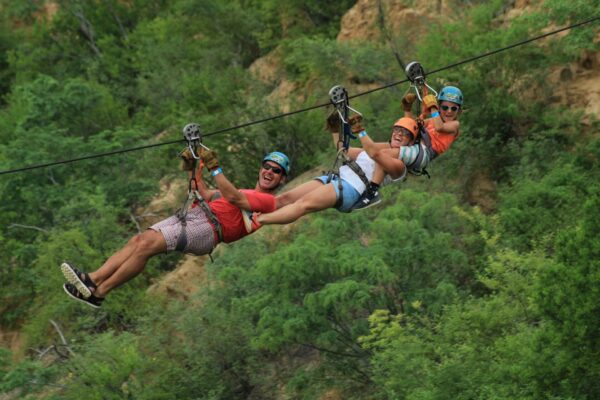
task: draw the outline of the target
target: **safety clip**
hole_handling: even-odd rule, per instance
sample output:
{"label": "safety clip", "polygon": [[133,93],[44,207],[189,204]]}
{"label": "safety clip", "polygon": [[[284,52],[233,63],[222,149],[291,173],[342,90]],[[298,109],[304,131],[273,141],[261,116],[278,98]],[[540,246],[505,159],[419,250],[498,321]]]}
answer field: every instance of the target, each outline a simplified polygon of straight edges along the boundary
{"label": "safety clip", "polygon": [[419,101],[422,101],[421,90],[424,86],[433,92],[437,98],[438,93],[430,86],[426,82],[426,75],[424,70],[421,64],[416,61],[412,61],[406,65],[405,69],[405,73],[408,79],[411,83],[411,88],[414,88],[417,95]]}
{"label": "safety clip", "polygon": [[188,147],[194,159],[198,160],[201,158],[196,154],[196,150],[200,145],[207,150],[211,150],[209,148],[202,144],[202,133],[198,124],[194,123],[189,123],[183,127],[183,135],[185,140],[187,141]]}
{"label": "safety clip", "polygon": [[344,124],[348,124],[348,110],[352,111],[357,114],[362,116],[362,114],[356,110],[351,107],[350,108],[348,94],[345,88],[340,85],[336,85],[330,89],[329,94],[331,103],[333,104],[337,111],[339,115],[341,120]]}

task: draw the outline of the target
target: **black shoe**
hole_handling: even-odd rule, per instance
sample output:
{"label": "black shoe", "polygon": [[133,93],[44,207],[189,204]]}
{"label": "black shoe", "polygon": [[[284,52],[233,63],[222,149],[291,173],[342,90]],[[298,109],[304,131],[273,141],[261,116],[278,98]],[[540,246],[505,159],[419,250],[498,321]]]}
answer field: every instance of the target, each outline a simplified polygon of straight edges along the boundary
{"label": "black shoe", "polygon": [[96,289],[96,285],[91,279],[87,273],[78,270],[75,266],[67,262],[61,263],[61,270],[66,280],[70,283],[86,298],[90,297],[92,294],[92,289]]}
{"label": "black shoe", "polygon": [[63,286],[64,291],[72,298],[79,301],[84,303],[94,308],[99,308],[104,300],[104,298],[99,298],[93,295],[93,294],[86,298],[78,290],[75,286],[70,283],[64,283]]}
{"label": "black shoe", "polygon": [[375,191],[366,190],[361,197],[355,204],[351,210],[362,210],[376,205],[380,203],[381,199],[377,190]]}

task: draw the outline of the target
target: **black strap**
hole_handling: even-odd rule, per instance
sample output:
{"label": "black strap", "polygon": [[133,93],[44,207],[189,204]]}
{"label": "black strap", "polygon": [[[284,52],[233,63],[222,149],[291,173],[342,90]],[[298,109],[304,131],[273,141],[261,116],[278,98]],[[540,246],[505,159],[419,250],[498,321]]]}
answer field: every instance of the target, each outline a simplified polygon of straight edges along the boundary
{"label": "black strap", "polygon": [[338,209],[343,205],[343,186],[341,177],[338,174],[338,185],[339,195],[337,200],[334,206],[337,210]]}
{"label": "black strap", "polygon": [[367,178],[364,172],[358,164],[354,160],[347,158],[344,162],[344,164],[348,166],[361,180],[364,183],[367,188],[370,182]]}
{"label": "black strap", "polygon": [[183,218],[180,217],[181,224],[182,226],[181,232],[178,238],[175,249],[176,251],[183,252],[185,249],[187,245],[188,240],[187,242],[186,225],[185,216],[183,216]]}
{"label": "black strap", "polygon": [[430,156],[430,160],[431,160],[435,159],[438,155],[436,151],[433,148],[431,143],[431,139],[427,130],[421,121],[419,124],[420,141],[421,139],[425,144]]}
{"label": "black strap", "polygon": [[219,221],[210,208],[204,199],[200,196],[198,192],[195,190],[189,193],[188,198],[183,207],[176,214],[180,221],[182,226],[181,232],[178,238],[176,246],[176,251],[183,251],[187,245],[188,242],[185,228],[187,224],[186,218],[189,207],[193,202],[197,202],[214,227],[218,237],[219,242],[223,241],[222,227]]}

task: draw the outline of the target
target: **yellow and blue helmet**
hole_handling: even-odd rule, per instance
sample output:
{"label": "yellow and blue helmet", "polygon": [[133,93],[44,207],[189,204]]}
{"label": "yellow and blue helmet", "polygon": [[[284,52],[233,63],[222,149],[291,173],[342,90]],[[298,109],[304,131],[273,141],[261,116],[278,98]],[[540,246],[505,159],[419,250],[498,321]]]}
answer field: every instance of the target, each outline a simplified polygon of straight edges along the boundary
{"label": "yellow and blue helmet", "polygon": [[463,95],[460,89],[456,87],[452,86],[445,86],[439,93],[438,97],[438,101],[447,101],[455,103],[462,106],[463,102]]}
{"label": "yellow and blue helmet", "polygon": [[289,159],[288,156],[281,152],[276,151],[268,154],[263,158],[263,163],[266,161],[271,161],[276,163],[283,168],[286,174],[288,176],[291,168],[291,164]]}

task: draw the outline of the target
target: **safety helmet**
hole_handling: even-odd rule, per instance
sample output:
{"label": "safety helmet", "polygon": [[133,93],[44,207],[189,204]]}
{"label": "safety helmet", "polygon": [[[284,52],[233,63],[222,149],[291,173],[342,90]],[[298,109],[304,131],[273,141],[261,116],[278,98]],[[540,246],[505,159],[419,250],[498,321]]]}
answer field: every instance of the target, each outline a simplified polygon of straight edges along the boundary
{"label": "safety helmet", "polygon": [[281,152],[276,151],[268,154],[263,158],[263,163],[266,161],[271,161],[276,163],[283,168],[287,176],[288,175],[289,175],[291,164],[289,159],[285,154]]}
{"label": "safety helmet", "polygon": [[456,87],[452,86],[445,86],[439,93],[438,97],[438,101],[447,101],[455,103],[462,106],[463,102],[463,95],[460,89]]}
{"label": "safety helmet", "polygon": [[394,126],[397,126],[402,127],[406,129],[413,134],[413,139],[416,139],[418,130],[417,122],[413,119],[408,117],[404,117],[397,120],[394,124]]}

